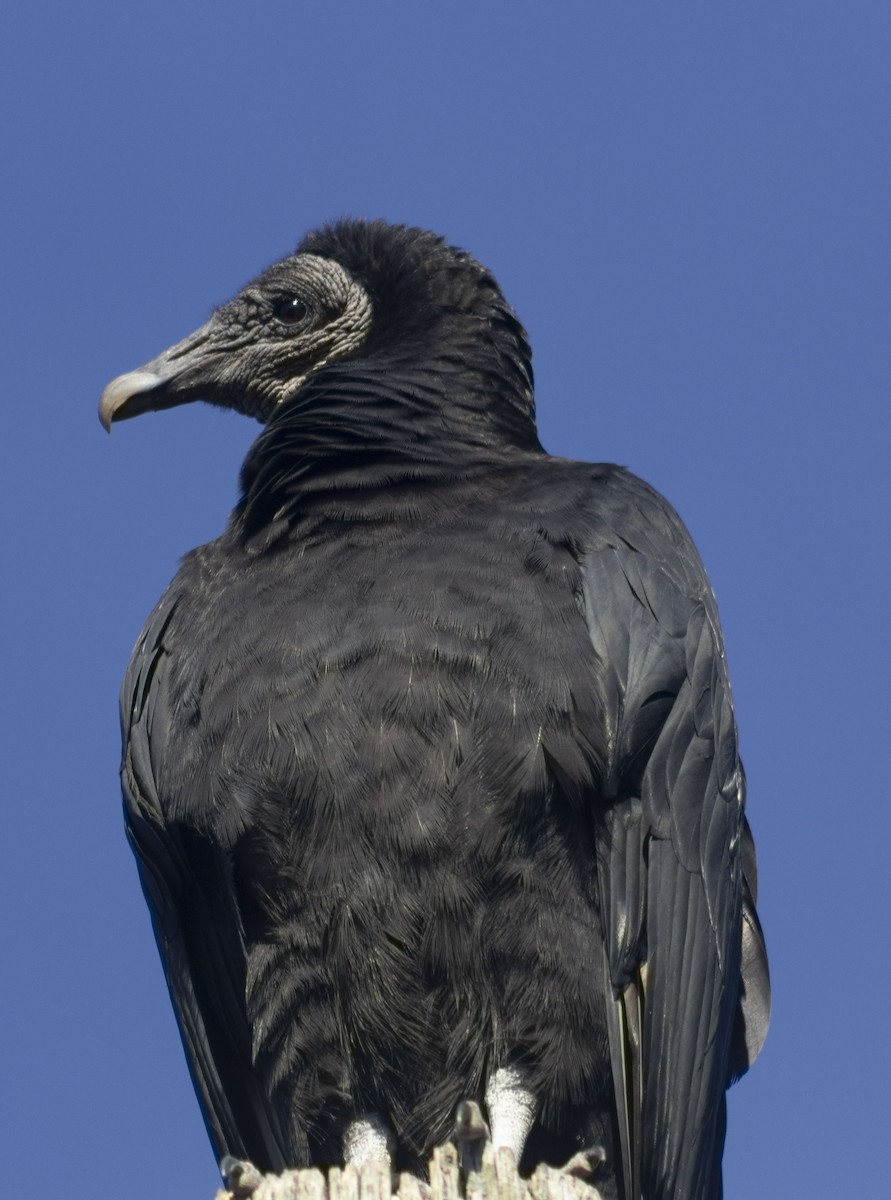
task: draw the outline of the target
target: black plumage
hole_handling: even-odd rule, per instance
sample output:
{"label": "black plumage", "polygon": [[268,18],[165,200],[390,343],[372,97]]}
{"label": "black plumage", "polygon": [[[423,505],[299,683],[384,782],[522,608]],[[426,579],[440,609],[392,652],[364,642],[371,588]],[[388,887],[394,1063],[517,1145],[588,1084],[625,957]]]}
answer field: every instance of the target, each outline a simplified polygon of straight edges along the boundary
{"label": "black plumage", "polygon": [[381,223],[344,222],[319,230],[217,312],[199,333],[105,389],[103,422],[200,398],[254,415],[266,424],[243,465],[240,500],[222,537],[188,555],[139,639],[122,690],[125,813],[196,1088],[217,1153],[250,1159],[265,1169],[340,1160],[349,1122],[377,1112],[393,1135],[396,1165],[415,1167],[448,1132],[460,1099],[480,1100],[498,1067],[514,1067],[535,1099],[536,1116],[523,1159],[559,1162],[593,1141],[608,1151],[598,1185],[605,1196],[692,1199],[719,1196],[725,1087],[750,1064],[766,1033],[769,994],[764,950],[754,906],[754,852],[744,814],[744,783],[715,600],[691,539],[668,503],[625,469],[550,458],[536,439],[530,353],[525,333],[487,270],[434,235]]}

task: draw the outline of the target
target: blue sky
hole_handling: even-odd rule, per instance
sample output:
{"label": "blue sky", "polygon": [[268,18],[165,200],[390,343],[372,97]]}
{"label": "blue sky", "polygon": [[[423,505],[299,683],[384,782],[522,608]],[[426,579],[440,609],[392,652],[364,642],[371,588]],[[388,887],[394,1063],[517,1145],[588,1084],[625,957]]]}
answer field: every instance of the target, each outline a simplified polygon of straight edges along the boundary
{"label": "blue sky", "polygon": [[138,630],[187,549],[216,535],[234,501],[238,466],[258,426],[200,405],[138,420],[104,435],[94,413],[102,385],[177,340],[316,223],[343,214],[379,216],[435,228],[491,266],[533,338],[542,441],[555,454],[625,463],[669,496],[694,533],[721,603],[761,867],[761,910],[771,955],[775,1003],[772,1031],[758,1067],[731,1093],[726,1173],[727,1200],[881,1194],[887,1186],[888,912],[889,436],[889,10],[886,3],[606,4],[235,4],[157,0],[151,5],[33,3],[5,16],[0,59],[3,184],[3,615],[2,1066],[4,1174],[43,1196],[64,1182],[67,1197],[211,1197],[218,1178],[185,1068],[134,867],[122,833],[117,780],[119,682]]}

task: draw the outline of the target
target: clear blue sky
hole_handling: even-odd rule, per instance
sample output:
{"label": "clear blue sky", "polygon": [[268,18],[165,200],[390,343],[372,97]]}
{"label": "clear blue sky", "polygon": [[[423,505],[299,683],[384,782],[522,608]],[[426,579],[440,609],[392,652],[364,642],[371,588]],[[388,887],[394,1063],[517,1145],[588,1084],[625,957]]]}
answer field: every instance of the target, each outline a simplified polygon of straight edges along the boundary
{"label": "clear blue sky", "polygon": [[771,954],[775,1003],[772,1031],[758,1067],[731,1093],[726,1175],[727,1200],[882,1195],[887,1189],[889,929],[889,392],[889,155],[891,7],[877,3],[574,3],[328,4],[199,2],[39,4],[6,14],[0,52],[2,139],[3,621],[2,1119],[3,1173],[40,1197],[64,1181],[66,1197],[209,1200],[218,1179],[181,1052],[119,811],[117,689],[132,643],[183,552],[219,532],[234,500],[238,466],[258,426],[200,405],[142,419],[104,435],[94,413],[101,386],[195,328],[215,306],[322,220],[347,213],[435,227],[492,267],[528,328],[535,348],[542,441],[556,454],[625,463],[665,492],[686,519],[707,563],[722,610],[762,872],[761,909]]}

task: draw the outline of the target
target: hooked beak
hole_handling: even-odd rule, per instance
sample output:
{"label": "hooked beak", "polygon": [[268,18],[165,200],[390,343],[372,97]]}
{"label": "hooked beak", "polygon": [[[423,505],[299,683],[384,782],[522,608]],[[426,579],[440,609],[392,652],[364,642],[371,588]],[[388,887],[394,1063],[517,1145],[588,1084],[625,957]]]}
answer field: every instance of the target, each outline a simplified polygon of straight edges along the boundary
{"label": "hooked beak", "polygon": [[205,326],[137,370],[116,377],[104,388],[99,403],[99,420],[109,433],[113,422],[131,418],[146,412],[170,408],[198,399],[201,393],[202,378],[205,374],[208,361],[212,356],[208,349],[209,325]]}

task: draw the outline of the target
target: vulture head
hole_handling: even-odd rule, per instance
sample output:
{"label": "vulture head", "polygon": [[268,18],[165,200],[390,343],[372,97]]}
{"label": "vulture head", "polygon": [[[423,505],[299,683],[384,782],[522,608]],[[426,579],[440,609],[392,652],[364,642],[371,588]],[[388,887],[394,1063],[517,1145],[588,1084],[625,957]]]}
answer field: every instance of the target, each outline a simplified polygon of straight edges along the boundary
{"label": "vulture head", "polygon": [[234,409],[265,423],[303,394],[306,383],[332,364],[361,362],[397,377],[407,366],[425,364],[457,384],[450,390],[459,396],[477,390],[492,393],[492,379],[505,380],[514,419],[533,425],[531,356],[526,336],[491,274],[474,259],[430,232],[385,223],[347,220],[324,227],[306,236],[295,253],[272,266],[216,311],[204,326],[138,369],[115,378],[101,395],[99,416],[108,431],[113,422],[198,400]]}

